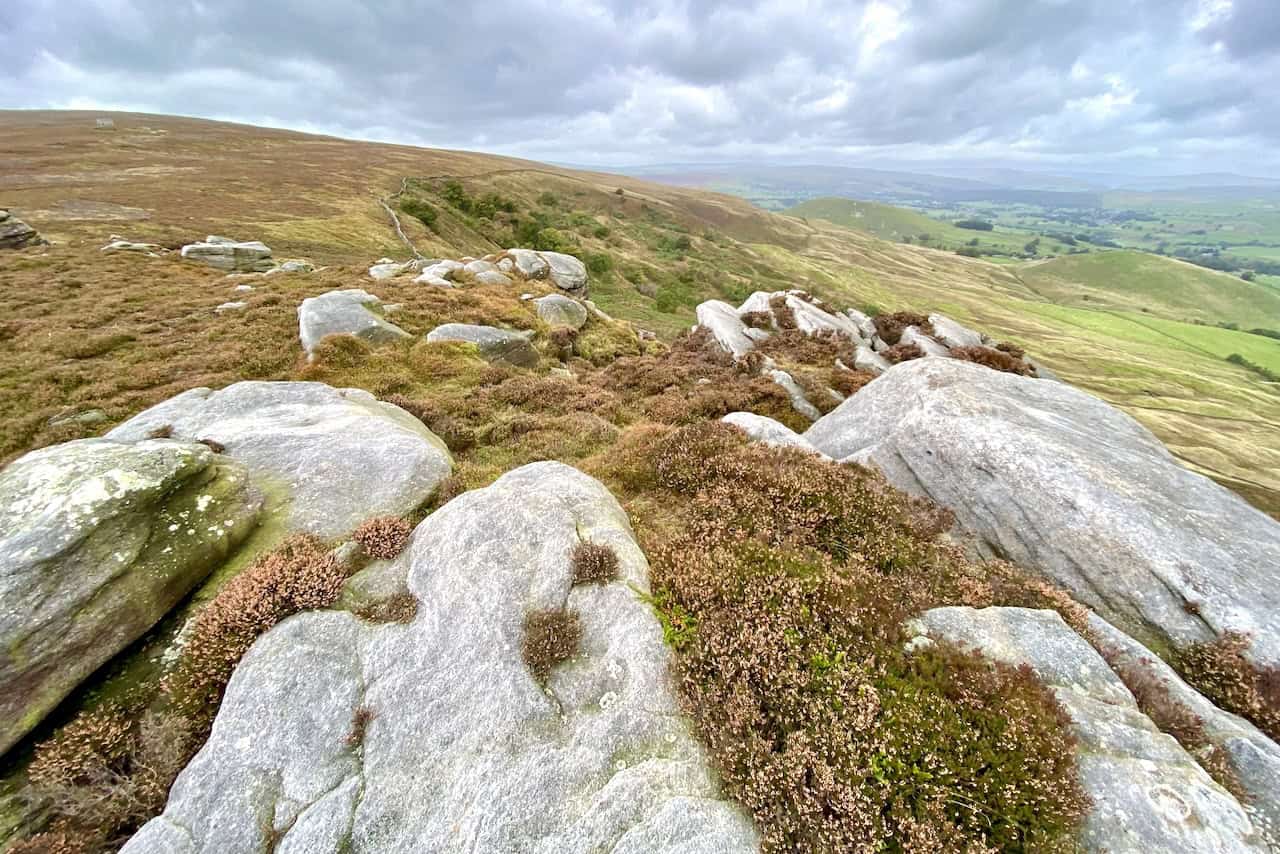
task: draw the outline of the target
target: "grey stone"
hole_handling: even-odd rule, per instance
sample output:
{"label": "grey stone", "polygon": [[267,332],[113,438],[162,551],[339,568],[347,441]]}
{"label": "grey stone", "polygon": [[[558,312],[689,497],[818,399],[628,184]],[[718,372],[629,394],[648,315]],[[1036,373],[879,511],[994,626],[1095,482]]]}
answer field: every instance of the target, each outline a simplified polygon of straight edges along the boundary
{"label": "grey stone", "polygon": [[505,286],[512,283],[508,276],[501,272],[495,270],[493,271],[483,271],[475,274],[474,279],[476,283],[484,285],[490,285]]}
{"label": "grey stone", "polygon": [[740,358],[754,348],[755,340],[747,334],[748,330],[735,309],[724,301],[712,300],[700,304],[696,310],[697,323],[708,330],[722,348],[733,355],[735,359]]}
{"label": "grey stone", "polygon": [[811,421],[816,421],[821,417],[821,413],[807,398],[803,389],[790,374],[779,369],[765,370],[765,374],[786,391],[790,399],[793,409]]}
{"label": "grey stone", "polygon": [[270,248],[258,241],[238,242],[228,238],[211,235],[204,242],[186,245],[181,249],[181,257],[188,259],[198,261],[228,272],[266,272],[275,266]]}
{"label": "grey stone", "polygon": [[404,262],[396,262],[390,259],[381,259],[368,269],[369,276],[375,280],[384,280],[394,278],[409,272],[418,272],[421,268],[421,264],[417,259]]}
{"label": "grey stone", "polygon": [[1280,747],[1246,720],[1220,709],[1181,679],[1173,669],[1150,651],[1097,615],[1090,613],[1088,626],[1113,668],[1141,670],[1146,678],[1160,685],[1169,701],[1190,711],[1202,722],[1205,736],[1215,749],[1225,753],[1250,802],[1244,805],[1255,825],[1274,841],[1280,840]]}
{"label": "grey stone", "polygon": [[136,242],[115,238],[101,248],[102,252],[108,253],[123,252],[138,252],[153,256],[164,254],[167,250],[157,244]]}
{"label": "grey stone", "polygon": [[0,221],[0,249],[17,249],[39,242],[39,236],[36,230],[21,220],[10,215],[4,221]]}
{"label": "grey stone", "polygon": [[946,357],[949,353],[949,349],[933,338],[925,334],[917,326],[908,326],[902,332],[899,343],[903,345],[913,345],[919,347],[926,357]]}
{"label": "grey stone", "polygon": [[832,313],[798,296],[788,295],[785,302],[791,309],[798,328],[803,332],[809,335],[826,332],[834,333],[848,338],[856,342],[861,340],[861,333],[856,324],[844,315]]}
{"label": "grey stone", "polygon": [[[544,279],[550,274],[550,265],[541,253],[528,249],[514,248],[508,250],[506,261],[510,261],[514,270],[525,279]],[[505,272],[510,272],[503,266],[503,262],[499,262],[499,268]]]}
{"label": "grey stone", "polygon": [[559,326],[580,329],[586,324],[588,317],[586,308],[576,301],[563,295],[557,294],[552,294],[533,300],[537,307],[538,317],[550,326]]}
{"label": "grey stone", "polygon": [[869,315],[855,309],[846,309],[844,313],[854,324],[865,341],[871,341],[877,334],[877,332],[874,321]]}
{"label": "grey stone", "polygon": [[477,276],[482,273],[489,272],[499,272],[497,265],[490,261],[474,259],[465,263],[464,268],[466,272]]}
{"label": "grey stone", "polygon": [[982,335],[941,314],[932,314],[927,318],[934,331],[934,337],[939,342],[949,348],[984,346],[984,341]]}
{"label": "grey stone", "polygon": [[[258,640],[233,674],[209,741],[174,784],[164,814],[148,823],[123,849],[124,854],[205,854],[246,851],[327,852],[541,854],[734,854],[758,851],[759,841],[746,815],[726,801],[675,696],[659,623],[639,595],[648,590],[647,565],[620,506],[601,484],[562,464],[543,461],[509,473],[487,488],[462,494],[422,522],[397,565],[420,604],[413,623],[374,625],[342,612],[309,613],[288,619]],[[555,667],[543,686],[521,660],[524,615],[533,610],[565,606],[580,614],[583,638],[577,655]],[[582,540],[610,545],[619,557],[618,581],[573,587],[570,550]],[[353,719],[361,708],[370,715],[361,737],[353,740]]]}
{"label": "grey stone", "polygon": [[1085,849],[1115,854],[1155,852],[1266,852],[1258,830],[1237,800],[1211,778],[1171,736],[1162,733],[1138,708],[1130,692],[1095,650],[1053,611],[1016,608],[951,608],[932,609],[908,625],[920,638],[972,648],[984,656],[1011,666],[1028,665],[1051,690],[1071,719],[1078,746],[1078,768],[1082,785],[1094,803],[1080,834]]}
{"label": "grey stone", "polygon": [[724,416],[721,420],[742,430],[753,440],[772,447],[794,447],[817,455],[829,459],[800,435],[774,419],[748,412],[735,412]]}
{"label": "grey stone", "polygon": [[269,511],[291,529],[329,538],[343,536],[371,516],[407,514],[425,502],[451,470],[452,459],[443,442],[410,414],[359,389],[336,389],[320,383],[282,382],[240,382],[216,392],[206,388],[193,389],[147,410],[109,432],[108,437],[121,441],[140,440],[159,427],[169,427],[176,438],[214,440],[223,446],[225,456],[244,463],[269,496]]}
{"label": "grey stone", "polygon": [[1280,662],[1280,524],[1213,481],[1182,468],[1158,440],[1135,420],[1091,395],[1064,384],[1013,375],[955,359],[920,359],[897,365],[817,422],[804,436],[820,450],[837,459],[876,465],[897,487],[926,496],[950,510],[983,551],[1047,574],[1113,623],[1148,646],[1178,646],[1213,639],[1230,630],[1252,635],[1252,657],[1260,664]]}
{"label": "grey stone", "polygon": [[532,332],[519,332],[481,325],[450,323],[435,328],[426,336],[429,342],[458,342],[474,344],[485,358],[491,361],[501,361],[520,367],[535,367],[539,360],[538,353],[531,343]]}
{"label": "grey stone", "polygon": [[877,374],[883,373],[892,367],[891,363],[878,353],[866,346],[859,344],[855,350],[854,365],[855,369]]}
{"label": "grey stone", "polygon": [[307,273],[314,272],[316,268],[310,261],[303,259],[290,259],[282,262],[270,270],[266,271],[266,275],[270,275],[294,273]]}
{"label": "grey stone", "polygon": [[222,313],[232,311],[239,311],[245,309],[249,303],[242,301],[230,301],[218,305],[214,309],[216,313]]}
{"label": "grey stone", "polygon": [[410,338],[409,333],[385,320],[370,309],[381,305],[379,298],[361,289],[348,289],[329,292],[319,296],[305,299],[298,309],[300,337],[304,351],[311,357],[323,338],[330,335],[351,335],[373,344],[387,343]]}
{"label": "grey stone", "polygon": [[574,256],[556,252],[542,252],[541,256],[548,265],[549,269],[549,278],[560,289],[572,292],[580,292],[585,293],[588,282],[588,273],[583,262]]}
{"label": "grey stone", "polygon": [[91,426],[105,422],[109,419],[105,412],[99,409],[91,409],[83,411],[67,413],[52,417],[47,422],[49,426],[59,426],[69,424],[76,424],[84,426]]}
{"label": "grey stone", "polygon": [[30,452],[0,471],[0,754],[9,749],[92,672],[143,634],[228,555],[252,531],[262,504],[243,465],[216,455],[204,445],[158,440],[129,444],[101,439],[82,439]]}

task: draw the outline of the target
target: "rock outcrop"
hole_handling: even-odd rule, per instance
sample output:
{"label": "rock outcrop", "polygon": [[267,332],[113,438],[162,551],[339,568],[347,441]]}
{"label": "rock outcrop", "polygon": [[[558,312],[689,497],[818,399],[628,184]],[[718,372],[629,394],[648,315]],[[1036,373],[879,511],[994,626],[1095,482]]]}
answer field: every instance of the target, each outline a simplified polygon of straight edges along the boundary
{"label": "rock outcrop", "polygon": [[[729,854],[758,851],[759,842],[748,818],[724,799],[673,693],[661,629],[650,608],[635,593],[648,590],[647,567],[621,508],[601,484],[560,463],[544,462],[522,467],[485,488],[458,496],[422,523],[398,563],[420,608],[410,624],[367,624],[345,612],[312,613],[291,618],[259,639],[235,671],[207,744],[173,785],[164,814],[148,823],[122,850],[127,854],[199,854],[236,851],[327,852],[613,852],[617,854]],[[531,611],[565,607],[577,612],[583,632],[577,655],[553,668],[542,685],[521,658],[524,620]],[[581,540],[610,546],[619,558],[619,578],[611,583],[573,586],[570,552]]]}
{"label": "rock outcrop", "polygon": [[0,754],[12,746],[92,672],[147,631],[253,530],[262,502],[242,464],[217,455],[203,445],[161,440],[126,443],[101,439],[84,439],[33,451],[0,471]]}
{"label": "rock outcrop", "polygon": [[929,610],[909,626],[917,635],[911,646],[937,641],[970,648],[990,659],[1014,666],[1028,665],[1051,690],[1070,717],[1078,743],[1078,764],[1081,783],[1094,802],[1080,835],[1086,850],[1114,852],[1267,852],[1260,833],[1237,800],[1206,773],[1172,736],[1163,733],[1140,711],[1131,693],[1092,647],[1065,624],[1056,612],[1014,608],[952,608]]}
{"label": "rock outcrop", "polygon": [[457,323],[448,323],[437,327],[427,335],[427,342],[457,342],[475,345],[483,357],[491,361],[500,361],[519,367],[535,367],[539,358],[537,351],[530,342],[533,332],[519,332],[488,326]]}
{"label": "rock outcrop", "polygon": [[181,257],[204,263],[227,272],[265,272],[274,268],[275,263],[272,259],[272,250],[259,241],[239,242],[228,238],[210,235],[203,242],[186,245],[181,250]]}
{"label": "rock outcrop", "polygon": [[305,299],[298,309],[300,338],[304,350],[310,358],[323,338],[330,335],[351,335],[373,344],[386,343],[409,338],[410,334],[386,320],[373,310],[382,306],[379,298],[361,289],[348,289],[329,292],[319,296]]}
{"label": "rock outcrop", "polygon": [[239,382],[219,391],[196,388],[148,409],[108,433],[116,441],[139,441],[159,430],[187,440],[209,440],[221,447],[226,458],[242,462],[271,499],[267,511],[280,517],[288,528],[329,538],[345,535],[370,516],[407,514],[425,502],[451,470],[452,459],[443,442],[410,414],[359,389],[336,389],[320,383],[286,382]]}
{"label": "rock outcrop", "polygon": [[1207,478],[1184,469],[1151,433],[1125,414],[1089,394],[1063,384],[1021,377],[954,359],[921,359],[897,365],[817,422],[804,437],[832,458],[875,465],[899,488],[929,497],[952,512],[985,552],[1046,573],[1110,621],[1149,646],[1179,646],[1239,631],[1253,636],[1252,655],[1261,664],[1280,662],[1280,524]]}
{"label": "rock outcrop", "polygon": [[13,216],[7,210],[0,210],[0,249],[17,249],[40,242],[40,238],[36,230],[23,221]]}

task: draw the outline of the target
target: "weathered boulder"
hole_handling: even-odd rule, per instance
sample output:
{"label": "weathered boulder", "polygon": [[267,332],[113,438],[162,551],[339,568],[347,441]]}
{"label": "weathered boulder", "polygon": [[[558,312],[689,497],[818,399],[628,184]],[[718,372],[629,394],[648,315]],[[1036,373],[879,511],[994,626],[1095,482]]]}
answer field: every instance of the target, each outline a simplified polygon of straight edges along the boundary
{"label": "weathered boulder", "polygon": [[934,331],[934,338],[939,342],[949,348],[982,346],[984,343],[982,335],[943,315],[934,313],[928,316],[928,320]]}
{"label": "weathered boulder", "polygon": [[391,259],[384,258],[371,265],[368,271],[369,276],[375,280],[384,280],[394,278],[409,272],[418,272],[422,266],[421,261],[413,260],[402,262],[396,262]]}
{"label": "weathered boulder", "polygon": [[210,234],[204,242],[186,245],[181,250],[181,257],[207,264],[216,268],[230,272],[266,272],[275,266],[270,248],[258,241],[238,242],[231,239]]}
{"label": "weathered boulder", "polygon": [[793,409],[811,421],[816,421],[821,417],[821,413],[813,403],[808,400],[804,390],[790,374],[780,369],[770,368],[763,373],[780,386],[788,395]]}
{"label": "weathered boulder", "polygon": [[948,348],[923,332],[917,326],[908,326],[902,332],[899,343],[903,345],[913,345],[920,348],[926,357],[945,357],[949,355]]}
{"label": "weathered boulder", "polygon": [[451,470],[452,459],[443,442],[410,414],[359,389],[336,389],[320,383],[286,382],[239,382],[219,391],[196,388],[146,410],[108,433],[108,437],[120,441],[140,440],[162,427],[182,439],[211,440],[223,447],[225,456],[244,463],[269,496],[268,511],[291,529],[330,538],[344,535],[371,516],[407,514],[425,502]]}
{"label": "weathered boulder", "polygon": [[1087,850],[1114,852],[1267,852],[1242,805],[1206,773],[1172,736],[1163,733],[1140,711],[1131,693],[1092,647],[1066,625],[1055,611],[1014,608],[950,608],[931,609],[910,625],[917,636],[911,646],[936,641],[968,647],[993,660],[1013,666],[1028,665],[1051,690],[1071,719],[1078,742],[1078,768],[1082,785],[1094,802],[1080,838]]}
{"label": "weathered boulder", "polygon": [[541,252],[542,256],[549,268],[549,278],[559,288],[566,291],[585,293],[588,281],[588,272],[583,262],[575,256],[557,252]]}
{"label": "weathered boulder", "polygon": [[416,282],[430,284],[439,286],[440,282],[451,283],[455,281],[458,274],[466,268],[462,263],[452,260],[440,260],[428,264],[423,267],[421,274],[415,280]]}
{"label": "weathered boulder", "polygon": [[697,323],[708,330],[721,347],[736,358],[740,358],[754,348],[756,340],[768,337],[768,333],[762,330],[753,329],[745,325],[736,310],[727,303],[719,300],[712,300],[701,303],[696,310]]}
{"label": "weathered boulder", "polygon": [[1246,720],[1220,709],[1181,679],[1171,667],[1140,644],[1095,614],[1090,613],[1088,626],[1110,664],[1120,672],[1127,670],[1143,674],[1142,678],[1159,685],[1168,703],[1175,704],[1191,712],[1202,724],[1205,737],[1215,749],[1223,751],[1248,798],[1245,808],[1256,826],[1267,829],[1274,840],[1280,840],[1280,747]]}
{"label": "weathered boulder", "polygon": [[475,345],[483,357],[491,361],[501,361],[519,367],[535,367],[540,357],[530,341],[533,335],[531,331],[520,332],[488,326],[457,323],[448,323],[437,327],[427,335],[427,342],[461,342]]}
{"label": "weathered boulder", "polygon": [[282,262],[265,273],[269,276],[278,274],[301,273],[307,273],[314,272],[316,268],[310,261],[303,259],[290,259]]}
{"label": "weathered boulder", "polygon": [[497,265],[491,261],[479,259],[474,259],[464,263],[464,270],[468,273],[474,276],[487,272],[499,272]]}
{"label": "weathered boulder", "polygon": [[877,333],[876,327],[873,319],[868,315],[855,309],[846,309],[844,313],[854,324],[857,328],[861,336],[864,340],[869,341],[876,337]]}
{"label": "weathered boulder", "polygon": [[539,318],[549,325],[580,329],[586,324],[588,317],[586,308],[576,301],[563,295],[557,294],[550,294],[533,301],[537,308]]}
{"label": "weathered boulder", "polygon": [[773,447],[794,447],[827,458],[801,436],[774,419],[748,412],[735,412],[724,416],[721,420],[742,430],[754,441]]}
{"label": "weathered boulder", "polygon": [[216,455],[204,445],[158,440],[129,444],[101,439],[83,439],[30,452],[0,471],[0,754],[12,746],[92,672],[147,631],[241,542],[254,527],[263,501],[242,464]]}
{"label": "weathered boulder", "polygon": [[511,284],[511,280],[503,273],[496,270],[491,271],[482,271],[474,275],[474,279],[476,283],[484,285],[494,285],[503,286]]}
{"label": "weathered boulder", "polygon": [[164,254],[167,250],[157,244],[130,241],[113,235],[111,240],[101,248],[102,252],[108,253],[123,252],[138,252],[153,256]]}
{"label": "weathered boulder", "polygon": [[323,338],[330,335],[351,335],[373,344],[386,343],[409,338],[409,333],[384,319],[372,309],[380,307],[380,298],[361,289],[348,289],[329,292],[319,296],[305,299],[298,309],[300,337],[304,351],[311,357]]}
{"label": "weathered boulder", "polygon": [[866,345],[858,345],[855,350],[854,369],[876,374],[880,374],[890,369],[892,365],[889,361]]}
{"label": "weathered boulder", "polygon": [[801,297],[797,291],[785,291],[769,292],[757,291],[750,295],[737,310],[738,315],[759,312],[773,313],[772,301],[777,298],[782,298],[794,317],[797,328],[810,335],[822,332],[833,332],[858,341],[862,337],[856,324],[844,315],[835,314],[808,300]]}
{"label": "weathered boulder", "polygon": [[1112,622],[1148,646],[1208,641],[1232,630],[1253,635],[1252,655],[1260,663],[1280,663],[1280,524],[1211,480],[1182,468],[1158,440],[1135,420],[1091,395],[1066,385],[1013,375],[955,359],[920,359],[896,365],[816,423],[804,436],[817,448],[835,458],[876,465],[899,488],[927,496],[952,511],[985,552],[1046,573]]}
{"label": "weathered boulder", "polygon": [[[759,841],[747,817],[725,800],[674,694],[660,625],[636,591],[648,590],[647,567],[621,508],[601,484],[563,464],[543,461],[508,473],[489,487],[458,496],[423,522],[397,563],[420,607],[409,625],[366,623],[344,612],[309,613],[289,619],[262,637],[236,668],[208,742],[174,784],[164,814],[145,825],[123,849],[124,854],[197,854],[240,851],[323,852],[582,852],[714,854],[758,851]],[[524,619],[533,610],[566,607],[578,613],[583,631],[578,653],[539,683],[521,658]],[[573,586],[570,553],[581,540],[610,545],[619,558],[619,579],[610,583]]]}
{"label": "weathered boulder", "polygon": [[215,307],[214,311],[219,314],[227,312],[240,311],[245,309],[249,304],[244,301],[229,301],[220,304]]}
{"label": "weathered boulder", "polygon": [[[518,248],[508,249],[506,260],[510,261],[514,270],[522,277],[526,279],[544,279],[550,274],[550,265],[541,253],[533,250]],[[499,270],[503,269],[503,264],[499,261]]]}
{"label": "weathered boulder", "polygon": [[18,249],[39,242],[39,236],[36,230],[24,222],[5,211],[5,216],[0,221],[0,249]]}

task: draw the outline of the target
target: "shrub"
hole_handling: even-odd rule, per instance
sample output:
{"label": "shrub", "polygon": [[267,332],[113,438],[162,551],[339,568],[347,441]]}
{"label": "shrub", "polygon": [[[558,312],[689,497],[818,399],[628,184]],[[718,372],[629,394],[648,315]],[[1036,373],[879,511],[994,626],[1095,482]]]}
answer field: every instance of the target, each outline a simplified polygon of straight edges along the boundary
{"label": "shrub", "polygon": [[772,313],[764,311],[754,311],[741,314],[741,319],[746,326],[759,329],[768,330],[772,330]]}
{"label": "shrub", "polygon": [[174,431],[172,424],[165,424],[153,429],[146,434],[146,439],[161,439],[172,438]]}
{"label": "shrub", "polygon": [[999,351],[1005,353],[1016,359],[1022,360],[1025,356],[1025,350],[1011,343],[1005,342],[999,342],[994,347]]}
{"label": "shrub", "polygon": [[352,534],[352,538],[358,543],[366,554],[375,559],[388,560],[397,557],[408,543],[413,530],[411,524],[405,519],[395,516],[384,516],[370,519],[358,526]]}
{"label": "shrub", "polygon": [[438,216],[437,211],[429,204],[419,199],[413,198],[402,199],[399,206],[402,212],[417,219],[426,227],[433,230]]}
{"label": "shrub", "polygon": [[981,231],[993,231],[995,226],[991,223],[983,220],[973,219],[964,219],[953,223],[958,228]]}
{"label": "shrub", "polygon": [[579,336],[579,330],[569,327],[562,327],[552,328],[547,335],[548,342],[557,355],[562,359],[572,358],[575,343]]}
{"label": "shrub", "polygon": [[235,665],[258,637],[286,617],[301,611],[329,607],[334,603],[347,579],[347,572],[314,536],[293,536],[231,579],[195,618],[190,635],[175,668],[166,681],[166,687],[178,711],[196,721],[211,721]]}
{"label": "shrub", "polygon": [[524,620],[524,637],[522,649],[524,661],[539,682],[545,682],[555,665],[572,657],[578,650],[582,632],[578,613],[560,609],[548,609],[529,613]]}
{"label": "shrub", "polygon": [[770,298],[769,303],[775,322],[780,330],[792,330],[797,329],[797,323],[795,319],[794,312],[788,304],[785,295],[776,295]]}
{"label": "shrub", "polygon": [[853,342],[846,337],[829,330],[808,334],[792,327],[775,333],[755,348],[761,354],[826,369],[833,366],[837,359],[849,363],[853,363]]}
{"label": "shrub", "polygon": [[619,562],[616,552],[608,545],[582,541],[574,547],[571,557],[574,584],[606,583],[617,578]]}
{"label": "shrub", "polygon": [[855,394],[877,376],[869,371],[852,370],[843,368],[833,368],[830,373],[828,381],[831,388],[847,397]]}
{"label": "shrub", "polygon": [[1227,632],[1210,642],[1193,644],[1174,652],[1171,662],[1187,682],[1217,706],[1247,719],[1274,740],[1280,741],[1280,666],[1258,668],[1246,657],[1250,642],[1248,636],[1235,632]]}
{"label": "shrub", "polygon": [[345,741],[347,747],[353,749],[361,747],[364,742],[368,727],[374,718],[374,713],[369,707],[361,705],[354,711],[351,727]]}
{"label": "shrub", "polygon": [[401,394],[391,394],[383,398],[384,401],[405,410],[423,422],[426,427],[446,444],[450,451],[457,453],[467,450],[475,444],[476,438],[473,431],[435,404],[411,398]]}
{"label": "shrub", "polygon": [[877,333],[887,344],[892,345],[899,343],[903,331],[910,326],[915,326],[925,334],[933,335],[933,329],[926,316],[911,312],[895,312],[890,314],[878,314],[873,319]]}
{"label": "shrub", "polygon": [[895,344],[881,353],[882,356],[890,362],[895,364],[924,357],[924,352],[918,345],[912,344]]}
{"label": "shrub", "polygon": [[[585,265],[589,273],[599,276],[609,273],[614,267],[614,263],[612,257],[605,253],[587,253],[583,259]],[[605,236],[609,231],[605,228]]]}
{"label": "shrub", "polygon": [[1032,371],[1022,359],[1004,351],[983,346],[967,346],[950,349],[949,355],[955,358],[980,364],[995,370],[1021,375],[1029,375]]}

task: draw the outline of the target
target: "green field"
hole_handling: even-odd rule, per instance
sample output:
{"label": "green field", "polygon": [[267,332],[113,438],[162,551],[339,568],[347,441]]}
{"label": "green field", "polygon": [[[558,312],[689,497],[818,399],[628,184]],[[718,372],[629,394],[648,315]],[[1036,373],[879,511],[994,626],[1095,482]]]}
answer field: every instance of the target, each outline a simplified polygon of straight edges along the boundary
{"label": "green field", "polygon": [[1245,281],[1236,276],[1141,252],[1116,250],[1069,256],[1028,264],[1021,269],[1020,276],[1036,293],[1055,304],[1146,313],[1173,320],[1196,321],[1212,324],[1234,323],[1246,329],[1258,327],[1280,329],[1280,291],[1266,284]]}

